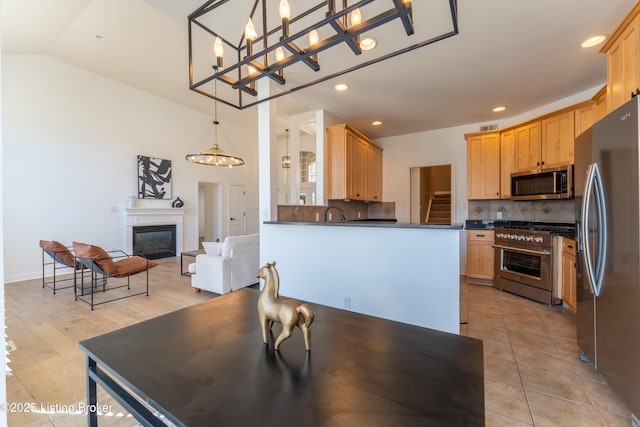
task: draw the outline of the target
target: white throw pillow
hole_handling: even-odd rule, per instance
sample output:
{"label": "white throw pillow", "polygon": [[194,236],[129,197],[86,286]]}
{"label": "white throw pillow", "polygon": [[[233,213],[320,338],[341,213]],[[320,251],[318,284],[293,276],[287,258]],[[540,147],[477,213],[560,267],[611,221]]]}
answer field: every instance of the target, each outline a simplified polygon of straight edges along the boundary
{"label": "white throw pillow", "polygon": [[204,249],[206,254],[215,255],[221,255],[222,245],[222,243],[216,242],[202,242],[202,245]]}

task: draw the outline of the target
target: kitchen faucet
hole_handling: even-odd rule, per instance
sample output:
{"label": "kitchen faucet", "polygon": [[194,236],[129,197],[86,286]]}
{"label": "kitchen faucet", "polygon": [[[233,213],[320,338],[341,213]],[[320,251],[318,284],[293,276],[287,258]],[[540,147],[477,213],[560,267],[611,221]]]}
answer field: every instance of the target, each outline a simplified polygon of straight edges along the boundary
{"label": "kitchen faucet", "polygon": [[340,222],[345,222],[345,217],[342,209],[338,206],[328,206],[324,211],[324,222],[327,222],[328,212],[330,209],[334,209],[338,210],[340,217]]}

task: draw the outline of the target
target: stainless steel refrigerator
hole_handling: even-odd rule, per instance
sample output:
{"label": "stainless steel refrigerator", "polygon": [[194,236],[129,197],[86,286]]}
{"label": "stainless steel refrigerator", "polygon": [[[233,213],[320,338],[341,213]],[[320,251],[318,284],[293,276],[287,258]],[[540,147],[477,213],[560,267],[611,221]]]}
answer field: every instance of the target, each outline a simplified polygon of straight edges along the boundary
{"label": "stainless steel refrigerator", "polygon": [[591,130],[584,133],[576,139],[574,180],[578,245],[577,264],[577,324],[578,344],[584,354],[636,416],[640,416],[640,210],[639,181],[640,97],[635,97],[593,125]]}

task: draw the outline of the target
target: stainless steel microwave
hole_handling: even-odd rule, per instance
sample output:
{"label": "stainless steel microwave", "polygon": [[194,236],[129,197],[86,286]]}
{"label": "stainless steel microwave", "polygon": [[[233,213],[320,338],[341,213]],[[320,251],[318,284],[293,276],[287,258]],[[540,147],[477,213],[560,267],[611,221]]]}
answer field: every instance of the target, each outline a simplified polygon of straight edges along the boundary
{"label": "stainless steel microwave", "polygon": [[511,176],[511,199],[516,200],[562,199],[568,199],[573,197],[573,164],[559,167],[544,169],[538,171],[514,173]]}

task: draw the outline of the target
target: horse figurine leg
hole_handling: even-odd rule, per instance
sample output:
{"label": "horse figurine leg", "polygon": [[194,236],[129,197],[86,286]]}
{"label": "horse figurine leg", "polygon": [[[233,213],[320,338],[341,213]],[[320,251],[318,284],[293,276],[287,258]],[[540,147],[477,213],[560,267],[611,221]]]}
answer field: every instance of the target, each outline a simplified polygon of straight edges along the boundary
{"label": "horse figurine leg", "polygon": [[277,338],[274,346],[276,351],[279,350],[279,347],[282,342],[291,337],[295,324],[284,324],[283,322],[282,326],[282,330],[281,334]]}
{"label": "horse figurine leg", "polygon": [[304,303],[299,305],[296,309],[300,316],[299,316],[297,325],[303,334],[305,345],[306,350],[309,351],[310,349],[311,333],[310,327],[314,319],[314,312],[312,308],[309,304]]}
{"label": "horse figurine leg", "polygon": [[263,340],[264,344],[268,344],[268,337],[272,322],[261,313],[259,315],[260,319],[260,323],[262,331]]}

